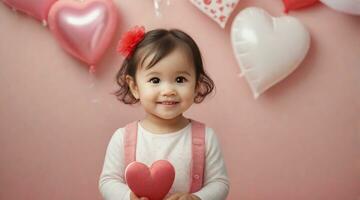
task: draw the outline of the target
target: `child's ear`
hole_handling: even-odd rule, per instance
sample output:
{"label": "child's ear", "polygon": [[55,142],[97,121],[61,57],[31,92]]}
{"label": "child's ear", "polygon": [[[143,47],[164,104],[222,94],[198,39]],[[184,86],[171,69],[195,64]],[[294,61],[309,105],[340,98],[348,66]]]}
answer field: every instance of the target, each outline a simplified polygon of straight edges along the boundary
{"label": "child's ear", "polygon": [[133,96],[137,99],[139,99],[139,95],[138,88],[136,84],[136,82],[132,76],[128,75],[127,74],[125,78],[126,80],[126,81],[129,86],[131,92]]}
{"label": "child's ear", "polygon": [[201,82],[199,81],[198,81],[195,86],[195,92],[194,90],[195,94],[196,96],[199,92],[201,86]]}

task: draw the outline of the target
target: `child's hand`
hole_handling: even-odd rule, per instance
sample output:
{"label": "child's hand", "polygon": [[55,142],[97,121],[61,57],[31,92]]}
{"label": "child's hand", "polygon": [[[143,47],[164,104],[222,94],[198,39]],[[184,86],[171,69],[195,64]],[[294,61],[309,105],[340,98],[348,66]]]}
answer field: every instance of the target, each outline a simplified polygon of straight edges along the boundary
{"label": "child's hand", "polygon": [[172,195],[167,198],[166,200],[201,200],[200,198],[195,195],[187,193],[176,193]]}
{"label": "child's hand", "polygon": [[130,200],[150,200],[148,198],[144,197],[138,198],[132,191],[130,195]]}

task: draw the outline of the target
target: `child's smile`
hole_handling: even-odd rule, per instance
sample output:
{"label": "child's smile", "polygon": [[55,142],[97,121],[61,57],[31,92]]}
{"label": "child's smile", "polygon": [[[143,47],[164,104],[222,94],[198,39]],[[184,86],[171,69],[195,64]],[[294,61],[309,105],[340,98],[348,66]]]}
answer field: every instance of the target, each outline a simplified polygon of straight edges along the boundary
{"label": "child's smile", "polygon": [[176,101],[163,101],[161,102],[157,102],[157,103],[167,107],[174,107],[180,102]]}

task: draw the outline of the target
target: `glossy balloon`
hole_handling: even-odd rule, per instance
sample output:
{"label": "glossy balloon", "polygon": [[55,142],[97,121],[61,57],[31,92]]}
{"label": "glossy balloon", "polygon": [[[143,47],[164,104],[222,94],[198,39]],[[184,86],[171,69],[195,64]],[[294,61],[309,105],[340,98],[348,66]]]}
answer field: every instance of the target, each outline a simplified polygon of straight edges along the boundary
{"label": "glossy balloon", "polygon": [[310,37],[308,32],[301,22],[294,17],[286,16],[277,18],[270,16],[265,10],[258,8],[252,7],[244,10],[237,15],[233,22],[231,30],[231,38],[233,49],[241,70],[241,76],[244,76],[249,84],[255,98],[275,84],[282,80],[297,68],[304,58],[309,48],[310,42]]}
{"label": "glossy balloon", "polygon": [[52,7],[49,14],[49,23],[50,29],[57,39],[60,44],[68,53],[90,65],[90,70],[93,71],[98,62],[108,47],[114,35],[117,25],[117,10],[111,0],[89,0],[82,2],[78,2],[71,0],[63,0],[55,3]]}
{"label": "glossy balloon", "polygon": [[330,7],[338,11],[344,12],[344,13],[356,15],[360,15],[360,0],[322,0],[320,1],[329,7]]}
{"label": "glossy balloon", "polygon": [[295,10],[303,8],[309,7],[320,1],[318,0],[283,0],[284,6],[285,4],[285,8],[284,12],[289,12],[291,10]]}
{"label": "glossy balloon", "polygon": [[18,10],[27,14],[46,24],[47,19],[50,8],[57,0],[3,0],[5,4],[16,10]]}

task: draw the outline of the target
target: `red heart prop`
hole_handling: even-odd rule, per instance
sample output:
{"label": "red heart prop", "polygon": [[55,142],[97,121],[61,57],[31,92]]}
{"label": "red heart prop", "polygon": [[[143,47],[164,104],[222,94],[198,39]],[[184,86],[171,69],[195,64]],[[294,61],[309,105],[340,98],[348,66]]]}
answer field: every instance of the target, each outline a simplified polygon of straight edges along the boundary
{"label": "red heart prop", "polygon": [[99,60],[105,52],[108,47],[115,32],[117,24],[117,9],[111,0],[89,0],[82,2],[71,0],[63,0],[55,3],[51,8],[49,14],[49,23],[50,29],[61,45],[66,51],[75,57],[91,65],[90,71],[94,70],[94,66]]}
{"label": "red heart prop", "polygon": [[149,169],[145,164],[138,162],[133,162],[128,165],[125,171],[125,178],[128,185],[135,195],[139,197],[146,197],[150,200],[163,200],[169,191],[173,183],[175,176],[175,171],[173,166],[168,161],[164,160],[158,160],[152,164]]}
{"label": "red heart prop", "polygon": [[291,10],[301,9],[302,8],[309,7],[313,5],[318,2],[320,1],[318,0],[283,0],[284,6],[285,4],[285,8],[284,12],[287,13]]}

